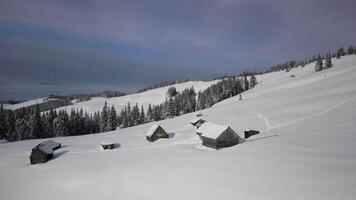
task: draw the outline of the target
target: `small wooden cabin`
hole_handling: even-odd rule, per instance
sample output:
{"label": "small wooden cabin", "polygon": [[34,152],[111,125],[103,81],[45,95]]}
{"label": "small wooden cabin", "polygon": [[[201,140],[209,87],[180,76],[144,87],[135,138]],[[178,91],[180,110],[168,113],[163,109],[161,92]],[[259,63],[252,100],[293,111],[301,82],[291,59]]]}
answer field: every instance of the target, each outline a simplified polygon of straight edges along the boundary
{"label": "small wooden cabin", "polygon": [[244,131],[244,136],[246,140],[247,138],[252,136],[255,135],[259,134],[260,132],[256,130],[246,130],[248,131]]}
{"label": "small wooden cabin", "polygon": [[234,131],[228,126],[214,124],[206,122],[201,125],[197,130],[197,134],[199,135],[202,140],[202,145],[212,148],[217,149],[233,146],[237,144],[243,143],[245,140],[242,138]]}
{"label": "small wooden cabin", "polygon": [[159,139],[160,138],[169,138],[169,136],[167,132],[159,125],[154,124],[149,130],[146,135],[146,139],[151,142],[153,142]]}
{"label": "small wooden cabin", "polygon": [[43,142],[39,144],[35,147],[32,150],[30,158],[31,164],[42,163],[44,163],[51,159],[53,156],[54,150],[59,149],[61,146],[61,144],[57,142],[50,140],[49,141]]}
{"label": "small wooden cabin", "polygon": [[191,124],[196,127],[199,128],[205,121],[206,123],[206,121],[200,118],[195,118],[191,120],[190,123]]}
{"label": "small wooden cabin", "polygon": [[119,143],[107,142],[102,142],[101,145],[104,150],[114,149],[120,147],[120,144]]}

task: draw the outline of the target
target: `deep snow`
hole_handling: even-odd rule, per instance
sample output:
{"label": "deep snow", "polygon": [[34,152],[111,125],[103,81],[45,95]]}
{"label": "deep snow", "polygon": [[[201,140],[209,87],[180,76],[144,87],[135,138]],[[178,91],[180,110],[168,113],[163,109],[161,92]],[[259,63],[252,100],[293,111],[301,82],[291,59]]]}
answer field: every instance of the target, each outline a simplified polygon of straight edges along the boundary
{"label": "deep snow", "polygon": [[[314,64],[294,69],[289,72],[278,72],[266,74],[257,77],[259,84],[253,89],[242,94],[243,100],[239,101],[239,97],[230,98],[207,109],[175,118],[100,134],[71,137],[54,138],[65,146],[58,151],[56,158],[45,164],[30,165],[28,158],[31,148],[44,140],[31,140],[0,144],[0,196],[5,200],[18,199],[142,199],[280,199],[354,199],[356,195],[356,71],[356,56],[346,56],[339,60],[333,60],[334,67],[317,73],[313,72]],[[204,113],[203,117],[210,122],[228,125],[242,136],[243,130],[250,129],[260,130],[261,134],[250,137],[245,143],[221,150],[213,150],[202,146],[194,128],[188,123],[198,113]],[[152,143],[146,141],[145,134],[153,123],[161,125],[175,137],[168,139],[162,139]],[[122,147],[109,151],[102,151],[99,144],[103,141],[119,142]]]}
{"label": "deep snow", "polygon": [[163,87],[154,89],[139,93],[118,97],[109,98],[99,97],[95,97],[88,101],[80,102],[76,103],[73,105],[58,108],[57,111],[63,109],[69,112],[73,109],[82,109],[87,112],[91,114],[97,111],[101,111],[106,101],[110,108],[113,104],[118,112],[125,107],[129,102],[132,106],[137,103],[140,107],[143,106],[146,112],[149,104],[156,105],[162,103],[166,100],[166,95],[168,88],[174,86],[176,90],[180,92],[184,90],[189,88],[194,87],[196,93],[205,89],[220,80],[215,80],[213,81],[190,81]]}
{"label": "deep snow", "polygon": [[55,98],[41,97],[43,98],[32,99],[34,100],[25,101],[20,103],[14,104],[5,104],[3,105],[5,109],[15,110],[23,107],[27,107],[29,106],[38,104],[46,102],[51,100],[55,100]]}

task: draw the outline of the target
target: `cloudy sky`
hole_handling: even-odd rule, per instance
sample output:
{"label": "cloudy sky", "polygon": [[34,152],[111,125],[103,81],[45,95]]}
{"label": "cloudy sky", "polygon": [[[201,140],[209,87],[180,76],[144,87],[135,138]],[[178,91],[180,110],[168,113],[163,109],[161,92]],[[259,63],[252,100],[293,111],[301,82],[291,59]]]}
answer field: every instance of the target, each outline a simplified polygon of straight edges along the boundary
{"label": "cloudy sky", "polygon": [[183,78],[196,79],[209,79],[220,75],[238,73],[242,70],[262,70],[272,65],[296,58],[304,58],[317,53],[324,53],[335,48],[356,43],[356,0],[268,0],[140,0],[0,0],[0,100],[38,97],[50,94],[65,94],[111,90],[133,91],[138,88],[168,80]]}

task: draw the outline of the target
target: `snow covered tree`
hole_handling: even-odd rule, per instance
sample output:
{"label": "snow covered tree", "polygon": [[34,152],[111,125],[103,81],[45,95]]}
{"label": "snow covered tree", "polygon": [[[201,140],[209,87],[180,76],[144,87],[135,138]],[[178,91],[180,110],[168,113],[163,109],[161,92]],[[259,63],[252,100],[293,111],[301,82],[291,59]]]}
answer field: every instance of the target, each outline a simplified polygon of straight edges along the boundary
{"label": "snow covered tree", "polygon": [[8,132],[9,136],[8,134],[9,141],[13,141],[18,140],[27,139],[29,138],[27,133],[29,132],[28,129],[29,129],[24,118],[17,118],[15,122],[15,131],[14,133],[10,133]]}
{"label": "snow covered tree", "polygon": [[53,111],[52,109],[47,113],[49,114],[45,115],[43,122],[43,129],[44,137],[53,137],[55,136],[53,132],[53,121],[56,116],[57,116],[56,111]]}
{"label": "snow covered tree", "polygon": [[60,115],[56,117],[53,121],[53,128],[54,136],[58,137],[63,136],[65,136],[67,132],[67,128],[64,120]]}
{"label": "snow covered tree", "polygon": [[41,138],[43,137],[42,132],[43,131],[42,128],[41,117],[40,113],[39,106],[40,105],[36,104],[35,108],[32,112],[29,123],[30,123],[30,138],[36,139],[37,138]]}
{"label": "snow covered tree", "polygon": [[133,124],[131,125],[135,126],[140,124],[140,111],[138,106],[136,103],[136,105],[132,107],[132,116],[131,114]]}
{"label": "snow covered tree", "polygon": [[149,122],[153,121],[153,113],[152,108],[150,103],[147,110],[146,121]]}
{"label": "snow covered tree", "polygon": [[176,116],[176,105],[174,100],[171,96],[168,101],[168,108],[166,116],[169,118],[173,118],[172,117]]}

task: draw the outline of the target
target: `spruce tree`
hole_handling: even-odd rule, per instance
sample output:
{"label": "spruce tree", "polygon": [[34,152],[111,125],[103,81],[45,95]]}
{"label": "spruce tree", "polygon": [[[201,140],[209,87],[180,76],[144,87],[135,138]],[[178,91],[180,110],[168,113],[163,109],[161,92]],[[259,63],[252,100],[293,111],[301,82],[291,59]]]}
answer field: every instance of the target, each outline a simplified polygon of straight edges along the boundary
{"label": "spruce tree", "polygon": [[140,111],[138,106],[136,103],[136,105],[132,107],[132,116],[131,114],[132,120],[132,126],[135,126],[140,124]]}
{"label": "spruce tree", "polygon": [[351,46],[348,47],[347,54],[350,55],[355,54],[356,52],[355,48],[351,45]]}
{"label": "spruce tree", "polygon": [[143,106],[141,105],[140,119],[140,124],[146,123],[145,122],[145,114]]}
{"label": "spruce tree", "polygon": [[150,103],[147,110],[146,121],[149,122],[153,121],[153,113],[152,108]]}
{"label": "spruce tree", "polygon": [[339,48],[337,51],[336,56],[338,60],[340,57],[345,55],[346,53],[345,54],[344,48]]}
{"label": "spruce tree", "polygon": [[43,131],[42,128],[41,117],[40,113],[39,106],[40,105],[36,104],[35,108],[32,112],[30,119],[30,137],[34,139],[38,138],[42,138],[43,137],[42,132]]}
{"label": "spruce tree", "polygon": [[175,116],[176,114],[176,106],[173,98],[171,96],[168,101],[168,108],[166,116],[169,118],[171,118]]}
{"label": "spruce tree", "polygon": [[19,140],[20,138],[16,136],[16,117],[13,111],[9,109],[8,114],[6,121],[6,124],[7,134],[10,138],[14,139]]}
{"label": "spruce tree", "polygon": [[332,66],[331,54],[329,53],[327,56],[326,61],[325,68],[331,68]]}
{"label": "spruce tree", "polygon": [[64,119],[63,119],[60,115],[56,117],[53,121],[53,128],[54,136],[58,137],[65,136],[67,131]]}
{"label": "spruce tree", "polygon": [[107,103],[106,100],[102,110],[101,115],[100,130],[100,132],[104,132],[107,131],[108,126],[109,116]]}
{"label": "spruce tree", "polygon": [[250,80],[250,88],[252,88],[257,84],[257,80],[255,76],[253,75],[251,75]]}
{"label": "spruce tree", "polygon": [[322,70],[323,68],[323,64],[320,54],[319,54],[315,67],[315,71],[318,72]]}
{"label": "spruce tree", "polygon": [[110,110],[110,116],[111,130],[115,130],[117,127],[117,118],[116,111],[114,106],[113,104]]}
{"label": "spruce tree", "polygon": [[245,75],[243,79],[244,83],[244,90],[249,90],[249,84],[248,80],[246,76]]}
{"label": "spruce tree", "polygon": [[6,138],[7,129],[6,124],[5,112],[3,108],[3,104],[1,104],[0,107],[0,139],[2,139]]}

